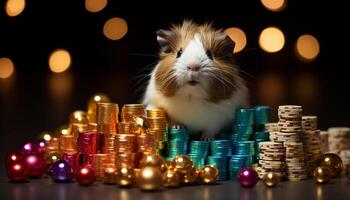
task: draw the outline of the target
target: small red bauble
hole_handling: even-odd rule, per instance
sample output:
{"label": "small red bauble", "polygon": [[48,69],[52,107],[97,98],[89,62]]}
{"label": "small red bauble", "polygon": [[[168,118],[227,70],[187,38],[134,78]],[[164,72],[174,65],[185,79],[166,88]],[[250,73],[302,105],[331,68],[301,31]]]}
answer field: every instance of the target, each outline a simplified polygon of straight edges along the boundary
{"label": "small red bauble", "polygon": [[243,168],[239,173],[237,178],[239,183],[244,187],[251,187],[255,185],[258,181],[259,180],[258,173],[253,169],[249,167],[245,168]]}
{"label": "small red bauble", "polygon": [[21,182],[26,181],[29,176],[29,171],[27,167],[27,166],[20,162],[12,162],[7,165],[7,175],[10,180],[16,182]]}
{"label": "small red bauble", "polygon": [[13,151],[15,152],[12,152],[8,154],[7,154],[5,162],[6,162],[6,166],[8,166],[13,163],[16,162],[21,162],[23,160],[24,156],[18,151]]}
{"label": "small red bauble", "polygon": [[38,147],[36,143],[29,142],[27,143],[26,143],[23,145],[22,146],[19,150],[23,155],[33,154],[37,154],[38,152]]}
{"label": "small red bauble", "polygon": [[91,168],[87,166],[82,166],[84,167],[81,167],[76,170],[75,177],[76,181],[81,185],[86,186],[92,185],[95,182],[96,178],[95,174],[92,168]]}
{"label": "small red bauble", "polygon": [[28,167],[29,172],[29,176],[32,178],[38,178],[42,176],[46,171],[47,167],[45,159],[39,155],[35,154],[29,154],[31,155],[27,155],[24,160],[24,164]]}

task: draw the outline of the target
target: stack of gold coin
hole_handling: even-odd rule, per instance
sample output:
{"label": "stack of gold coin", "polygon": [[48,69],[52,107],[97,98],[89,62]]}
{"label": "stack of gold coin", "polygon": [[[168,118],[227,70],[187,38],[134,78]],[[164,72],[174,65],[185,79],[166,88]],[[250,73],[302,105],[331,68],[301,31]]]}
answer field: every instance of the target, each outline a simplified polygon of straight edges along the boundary
{"label": "stack of gold coin", "polygon": [[140,152],[155,153],[156,151],[155,140],[153,135],[147,134],[139,134],[141,135],[137,135],[137,148],[138,152]]}
{"label": "stack of gold coin", "polygon": [[83,132],[88,131],[88,125],[84,124],[72,124],[70,132],[72,136],[73,134],[74,138],[77,138],[80,132]]}
{"label": "stack of gold coin", "polygon": [[97,121],[97,132],[105,134],[116,134],[116,124],[118,121],[118,114],[119,112],[118,105],[113,103],[98,103],[97,106],[97,113],[96,117]]}
{"label": "stack of gold coin", "polygon": [[108,184],[115,184],[116,182],[116,176],[115,171],[116,173],[116,168],[112,167],[105,166],[103,181],[103,183]]}
{"label": "stack of gold coin", "polygon": [[133,152],[125,152],[121,153],[117,153],[116,156],[115,162],[115,166],[117,169],[124,168],[134,168],[135,166],[135,155],[137,155]]}
{"label": "stack of gold coin", "polygon": [[88,131],[97,131],[97,123],[89,123],[87,127]]}
{"label": "stack of gold coin", "polygon": [[97,180],[102,181],[104,177],[105,165],[107,157],[107,154],[93,154],[93,160],[92,167],[95,173]]}
{"label": "stack of gold coin", "polygon": [[94,123],[98,122],[96,121],[97,103],[107,103],[111,102],[109,97],[107,95],[99,93],[100,94],[94,94],[90,99],[88,102],[88,106],[87,110],[88,110],[87,114],[87,118],[89,123]]}
{"label": "stack of gold coin", "polygon": [[149,122],[150,124],[150,128],[152,129],[156,128],[157,129],[166,130],[167,126],[167,123],[166,118],[162,117],[148,117]]}
{"label": "stack of gold coin", "polygon": [[77,147],[76,145],[77,143],[76,138],[72,135],[62,135],[61,134],[59,143],[60,147],[60,151],[63,153],[68,152],[73,152],[77,151]]}
{"label": "stack of gold coin", "polygon": [[47,148],[47,154],[49,154],[53,152],[59,152],[59,138],[55,137],[53,137],[48,141]]}
{"label": "stack of gold coin", "polygon": [[133,116],[144,116],[144,105],[142,104],[125,104],[122,109],[122,116],[121,114],[122,120],[123,122],[127,122],[131,120]]}
{"label": "stack of gold coin", "polygon": [[120,122],[117,124],[118,128],[118,133],[121,134],[130,134],[132,130],[131,127],[131,123],[127,122]]}
{"label": "stack of gold coin", "polygon": [[153,109],[148,109],[146,110],[147,116],[148,117],[160,117],[167,118],[165,110],[160,108],[155,108]]}
{"label": "stack of gold coin", "polygon": [[156,142],[157,141],[163,141],[165,140],[164,135],[165,137],[164,132],[164,130],[157,128],[151,128],[153,129],[148,129],[146,133],[153,136]]}
{"label": "stack of gold coin", "polygon": [[97,112],[96,116],[97,128],[97,132],[103,134],[103,153],[107,153],[106,164],[114,165],[115,161],[115,146],[114,144],[115,140],[116,128],[116,124],[118,121],[118,114],[119,112],[118,105],[113,103],[97,103]]}

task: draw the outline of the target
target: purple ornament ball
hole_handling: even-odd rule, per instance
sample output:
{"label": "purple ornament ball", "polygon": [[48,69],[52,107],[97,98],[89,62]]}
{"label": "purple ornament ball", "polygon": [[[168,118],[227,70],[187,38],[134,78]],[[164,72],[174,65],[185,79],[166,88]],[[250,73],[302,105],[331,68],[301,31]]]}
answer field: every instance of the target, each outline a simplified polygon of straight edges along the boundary
{"label": "purple ornament ball", "polygon": [[73,180],[74,175],[72,166],[65,160],[58,160],[58,161],[54,163],[51,167],[50,171],[52,172],[51,177],[55,182],[69,182]]}
{"label": "purple ornament ball", "polygon": [[237,177],[238,180],[241,185],[241,186],[246,187],[251,187],[255,185],[258,182],[259,178],[258,174],[254,169],[247,167],[249,168],[243,168],[239,173]]}

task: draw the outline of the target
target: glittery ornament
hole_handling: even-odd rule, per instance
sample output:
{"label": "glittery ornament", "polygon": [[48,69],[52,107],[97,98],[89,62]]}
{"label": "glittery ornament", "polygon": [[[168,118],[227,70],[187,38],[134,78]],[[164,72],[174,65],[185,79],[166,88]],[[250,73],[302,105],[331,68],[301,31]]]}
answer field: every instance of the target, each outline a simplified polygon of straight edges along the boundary
{"label": "glittery ornament", "polygon": [[42,176],[45,172],[47,168],[46,162],[44,158],[43,157],[36,154],[30,154],[25,157],[24,162],[28,169],[30,178],[38,178]]}
{"label": "glittery ornament", "polygon": [[161,171],[165,171],[167,169],[165,160],[160,155],[150,154],[148,155],[144,155],[140,162],[140,168],[142,168],[148,166],[156,167],[160,169]]}
{"label": "glittery ornament", "polygon": [[92,185],[95,182],[96,178],[95,174],[92,168],[91,168],[87,166],[83,166],[83,167],[78,168],[75,174],[75,178],[77,182],[81,185],[86,186]]}
{"label": "glittery ornament", "polygon": [[216,182],[218,177],[219,173],[218,169],[209,165],[206,165],[200,169],[199,172],[199,179],[200,179],[202,183],[207,184],[212,184]]}
{"label": "glittery ornament", "polygon": [[174,167],[179,173],[184,174],[188,171],[187,170],[191,168],[193,164],[189,156],[185,155],[178,155],[173,159],[173,163]]}
{"label": "glittery ornament", "polygon": [[133,168],[119,168],[121,169],[117,169],[116,173],[115,171],[116,177],[116,181],[117,185],[122,187],[129,186],[133,185],[135,182],[135,172]]}
{"label": "glittery ornament", "polygon": [[70,182],[73,178],[73,169],[67,160],[60,160],[56,162],[51,166],[51,178],[56,182]]}
{"label": "glittery ornament", "polygon": [[329,168],[330,174],[331,172],[331,177],[338,177],[342,171],[343,165],[342,161],[338,155],[331,153],[327,153],[323,155],[320,160],[320,165],[321,167],[325,167]]}
{"label": "glittery ornament", "polygon": [[21,182],[26,181],[29,176],[29,171],[26,165],[21,162],[15,161],[10,163],[9,162],[6,166],[7,170],[7,175],[10,180],[10,181],[17,182]]}
{"label": "glittery ornament", "polygon": [[197,180],[198,176],[197,171],[194,165],[193,165],[189,168],[188,168],[186,173],[180,174],[182,175],[182,179],[181,181],[185,184],[194,184]]}
{"label": "glittery ornament", "polygon": [[242,187],[251,187],[255,185],[258,181],[259,180],[258,173],[254,170],[252,168],[246,167],[248,168],[243,168],[239,173],[237,178]]}
{"label": "glittery ornament", "polygon": [[157,168],[148,166],[141,169],[140,174],[137,178],[136,180],[138,187],[142,190],[156,190],[160,188],[162,184],[162,175],[161,171]]}
{"label": "glittery ornament", "polygon": [[277,174],[272,172],[266,172],[263,177],[263,182],[264,182],[266,186],[270,187],[274,187],[281,181],[281,177]]}
{"label": "glittery ornament", "polygon": [[179,173],[174,170],[170,169],[166,170],[163,174],[163,182],[162,182],[164,187],[178,187],[180,184],[180,179],[181,181]]}
{"label": "glittery ornament", "polygon": [[313,173],[313,177],[316,182],[319,183],[325,183],[329,182],[330,178],[331,180],[332,174],[329,168],[325,167],[317,167],[314,171]]}

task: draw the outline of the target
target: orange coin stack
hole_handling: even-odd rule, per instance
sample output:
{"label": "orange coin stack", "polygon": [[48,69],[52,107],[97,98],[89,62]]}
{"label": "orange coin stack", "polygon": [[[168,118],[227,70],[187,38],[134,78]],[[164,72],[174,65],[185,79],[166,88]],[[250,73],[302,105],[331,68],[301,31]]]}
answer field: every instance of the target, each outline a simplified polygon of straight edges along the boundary
{"label": "orange coin stack", "polygon": [[132,117],[137,116],[144,116],[144,105],[142,104],[125,104],[122,109],[121,118],[122,116],[122,122],[128,122],[132,120]]}

